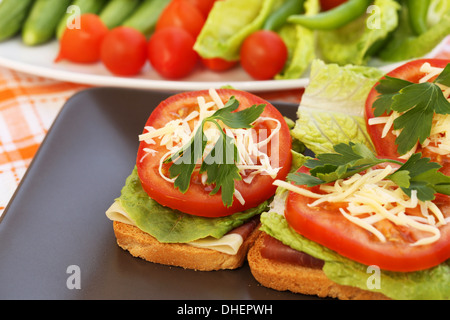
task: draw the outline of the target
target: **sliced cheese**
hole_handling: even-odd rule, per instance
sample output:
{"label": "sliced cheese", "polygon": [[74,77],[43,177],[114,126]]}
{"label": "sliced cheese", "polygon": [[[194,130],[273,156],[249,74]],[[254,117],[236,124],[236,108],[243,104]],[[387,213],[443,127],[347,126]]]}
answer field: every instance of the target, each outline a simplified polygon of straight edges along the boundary
{"label": "sliced cheese", "polygon": [[[236,255],[239,249],[243,242],[243,239],[241,235],[231,233],[226,235],[219,239],[209,237],[201,239],[186,243],[187,244],[196,247],[204,248],[213,250],[231,255]],[[118,200],[116,200],[108,209],[106,212],[106,216],[112,221],[116,221],[135,226],[137,227],[133,220],[129,216]]]}

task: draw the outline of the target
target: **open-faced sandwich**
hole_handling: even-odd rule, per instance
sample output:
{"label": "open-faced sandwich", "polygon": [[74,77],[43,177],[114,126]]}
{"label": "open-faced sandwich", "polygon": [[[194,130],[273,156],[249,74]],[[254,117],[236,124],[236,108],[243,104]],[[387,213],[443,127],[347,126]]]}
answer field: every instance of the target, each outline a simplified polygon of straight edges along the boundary
{"label": "open-faced sandwich", "polygon": [[[373,72],[367,69],[357,70],[350,66],[342,67],[315,62],[312,71],[311,87],[307,88],[298,112],[299,118],[292,134],[316,151],[315,157],[305,157],[303,166],[295,173],[288,175],[287,181],[275,181],[279,188],[270,210],[261,215],[261,234],[249,252],[248,259],[252,274],[263,285],[274,289],[341,299],[450,299],[450,190],[449,163],[450,61],[422,60],[408,63],[388,75],[361,94],[373,78]],[[364,105],[369,92],[366,107],[367,129],[364,125]],[[323,143],[315,143],[321,133],[325,138]],[[348,87],[332,85],[336,82],[347,83]],[[336,109],[323,112],[334,105]],[[345,80],[354,77],[357,81]],[[329,127],[336,128],[331,133]]]}
{"label": "open-faced sandwich", "polygon": [[118,245],[133,255],[152,262],[198,270],[234,269],[241,266],[245,260],[248,248],[255,240],[260,213],[266,211],[276,189],[272,182],[278,179],[285,179],[291,168],[291,137],[287,123],[278,110],[268,102],[252,94],[232,89],[217,89],[176,94],[161,102],[152,112],[139,139],[140,143],[135,166],[119,196],[105,214],[113,221],[113,226]]}

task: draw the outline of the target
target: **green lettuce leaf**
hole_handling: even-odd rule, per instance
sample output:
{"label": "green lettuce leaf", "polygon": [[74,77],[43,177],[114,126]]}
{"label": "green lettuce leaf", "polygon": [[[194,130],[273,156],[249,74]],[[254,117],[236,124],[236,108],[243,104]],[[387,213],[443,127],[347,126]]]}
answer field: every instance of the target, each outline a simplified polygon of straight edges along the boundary
{"label": "green lettuce leaf", "polygon": [[364,108],[367,95],[373,86],[383,74],[379,69],[367,67],[349,65],[342,68],[336,64],[327,64],[319,60],[314,60],[311,67],[310,83],[306,88],[297,113],[298,118],[295,126],[291,132],[292,136],[304,143],[307,148],[315,153],[333,152],[333,146],[340,143],[347,143],[351,141],[355,143],[363,143],[373,151],[373,146],[367,132],[364,116]]}
{"label": "green lettuce leaf", "polygon": [[[288,59],[283,70],[275,76],[275,80],[292,79],[296,79],[301,77],[305,72],[315,57],[315,36],[314,31],[296,24],[286,23],[278,32],[288,48]],[[318,0],[306,0],[304,6],[306,15],[312,15],[317,14],[320,10],[320,5]]]}
{"label": "green lettuce leaf", "polygon": [[395,62],[417,58],[424,56],[433,50],[444,38],[450,34],[450,0],[431,0],[428,18],[428,23],[429,29],[424,33],[419,36],[415,35],[410,26],[408,16],[407,8],[404,4],[401,12],[399,26],[387,44],[379,53],[379,57],[384,61]]}
{"label": "green lettuce leaf", "polygon": [[329,279],[339,284],[357,287],[362,289],[381,293],[393,299],[404,300],[423,300],[427,299],[440,300],[446,300],[450,299],[450,259],[437,266],[426,270],[406,273],[385,271],[381,269],[380,276],[380,281],[378,286],[374,285],[371,280],[372,272],[367,266],[346,258],[327,248],[302,236],[293,230],[282,215],[270,211],[261,214],[261,230],[294,249],[308,254],[325,262],[323,269],[324,272]]}
{"label": "green lettuce leaf", "polygon": [[219,57],[226,60],[233,61],[239,59],[239,52],[241,45],[245,38],[262,27],[269,14],[283,2],[280,0],[248,0],[244,1],[238,0],[229,0],[225,1],[219,1],[215,3],[209,14],[204,26],[197,38],[194,48],[202,58],[212,58]]}
{"label": "green lettuce leaf", "polygon": [[130,175],[126,180],[125,186],[121,189],[121,194],[118,200],[129,216],[141,230],[148,233],[154,237],[159,241],[165,243],[185,243],[211,236],[218,239],[224,235],[229,231],[241,225],[252,217],[260,213],[268,208],[268,202],[266,201],[254,208],[225,217],[215,218],[208,218],[186,214],[161,205],[149,197],[143,189],[135,167]]}
{"label": "green lettuce leaf", "polygon": [[398,25],[398,11],[401,7],[395,0],[375,0],[373,7],[375,11],[367,13],[358,19],[336,30],[324,31],[319,32],[317,37],[319,50],[323,60],[329,63],[336,63],[342,65],[350,64],[361,65],[366,64],[368,60],[377,49],[382,45],[389,35]]}

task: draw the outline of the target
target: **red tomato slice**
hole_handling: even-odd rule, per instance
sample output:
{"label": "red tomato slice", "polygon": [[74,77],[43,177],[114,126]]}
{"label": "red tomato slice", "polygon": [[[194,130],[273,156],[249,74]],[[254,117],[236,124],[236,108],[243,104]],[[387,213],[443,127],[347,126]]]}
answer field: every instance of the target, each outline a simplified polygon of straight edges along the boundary
{"label": "red tomato slice", "polygon": [[[375,88],[379,84],[377,83],[372,89],[367,98],[365,108],[365,115],[368,132],[375,147],[377,153],[382,156],[399,157],[397,150],[397,146],[395,142],[396,136],[390,131],[385,138],[381,138],[384,124],[372,125],[368,125],[368,120],[375,117],[374,114],[373,104],[379,95]],[[425,75],[419,71],[421,67],[425,62],[429,62],[434,67],[444,68],[450,61],[450,60],[434,59],[419,59],[405,64],[387,74],[387,76],[406,80],[417,83]],[[430,157],[432,161],[439,163],[443,166],[442,172],[448,175],[450,174],[450,156],[445,156],[439,155],[427,149],[423,149],[419,147],[416,152],[422,152],[425,157]]]}
{"label": "red tomato slice", "polygon": [[[372,234],[348,220],[339,211],[340,203],[324,203],[316,207],[309,207],[307,203],[311,203],[316,199],[313,199],[290,191],[287,200],[285,216],[290,226],[297,232],[305,237],[326,247],[348,258],[366,265],[375,265],[385,270],[401,272],[408,272],[427,269],[437,265],[450,258],[450,223],[440,227],[441,237],[438,241],[431,244],[420,246],[411,246],[414,235],[408,229],[386,221],[383,225],[383,233],[393,240],[382,243]],[[450,217],[450,197],[439,195],[434,202],[441,210],[445,217]],[[299,186],[317,193],[317,189]],[[307,168],[303,167],[299,171],[308,172]]]}
{"label": "red tomato slice", "polygon": [[[289,129],[282,116],[276,108],[266,101],[252,94],[242,91],[227,89],[216,90],[224,103],[233,95],[241,103],[237,111],[250,107],[255,104],[267,104],[262,116],[277,119],[282,125],[278,138],[271,141],[278,144],[273,146],[269,145],[267,150],[278,150],[278,166],[281,167],[276,178],[274,179],[267,175],[257,175],[250,184],[240,181],[235,181],[235,187],[241,194],[245,200],[245,204],[241,204],[238,200],[234,199],[233,204],[228,208],[223,205],[220,191],[214,195],[209,195],[213,187],[203,185],[198,174],[193,174],[189,189],[184,194],[163,178],[158,172],[160,160],[167,152],[166,146],[159,146],[159,139],[154,139],[156,144],[149,145],[145,142],[141,142],[137,156],[137,170],[144,189],[150,197],[163,205],[189,214],[210,217],[216,217],[225,216],[251,208],[270,198],[277,188],[272,183],[276,179],[284,179],[290,170],[291,162],[291,139]],[[198,91],[178,94],[171,97],[160,103],[152,113],[145,126],[151,126],[157,129],[163,127],[171,120],[178,118],[182,115],[186,116],[194,110],[198,110],[197,96],[205,96],[206,101],[211,101],[208,91]],[[255,129],[267,129],[267,137],[276,126],[275,121],[262,121],[255,125]],[[152,148],[158,152],[154,155],[147,155],[143,148]],[[272,161],[276,154],[269,154]]]}

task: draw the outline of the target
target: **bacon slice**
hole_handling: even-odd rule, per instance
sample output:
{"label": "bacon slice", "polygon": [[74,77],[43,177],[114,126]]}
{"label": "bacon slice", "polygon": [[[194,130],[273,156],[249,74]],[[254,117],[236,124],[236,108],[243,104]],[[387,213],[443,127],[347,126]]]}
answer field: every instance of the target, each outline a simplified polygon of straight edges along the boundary
{"label": "bacon slice", "polygon": [[282,262],[290,263],[299,265],[305,267],[315,269],[323,269],[324,261],[313,257],[303,252],[298,251],[291,248],[285,245],[280,241],[266,234],[265,235],[263,241],[264,246],[261,250],[261,254],[264,258]]}
{"label": "bacon slice", "polygon": [[248,236],[252,233],[259,223],[259,216],[256,216],[243,224],[240,226],[228,232],[228,234],[239,234],[243,238],[244,242]]}

